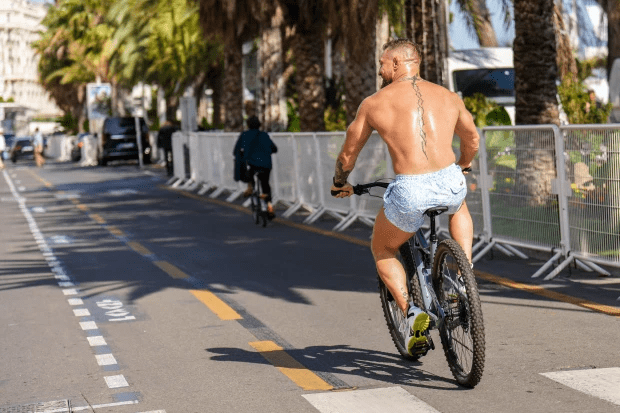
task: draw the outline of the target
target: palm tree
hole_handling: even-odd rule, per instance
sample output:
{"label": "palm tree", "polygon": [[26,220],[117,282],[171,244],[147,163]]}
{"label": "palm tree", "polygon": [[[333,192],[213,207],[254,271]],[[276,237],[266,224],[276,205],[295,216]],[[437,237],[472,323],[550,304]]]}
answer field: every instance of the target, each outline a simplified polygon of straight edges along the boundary
{"label": "palm tree", "polygon": [[322,0],[279,0],[283,10],[286,24],[294,30],[294,35],[292,48],[296,70],[295,79],[295,86],[299,101],[300,131],[320,131],[325,130],[324,112],[325,104],[324,63],[324,39],[326,19]]}
{"label": "palm tree", "polygon": [[608,49],[607,70],[608,76],[610,76],[613,63],[616,59],[620,58],[620,1],[616,0],[599,0],[602,2],[607,14],[608,24]]}
{"label": "palm tree", "polygon": [[345,84],[347,121],[348,125],[354,120],[358,109],[363,99],[376,92],[377,74],[376,41],[376,28],[378,16],[378,0],[339,0],[329,3],[333,7],[329,14],[330,18],[331,28],[343,34],[345,41],[346,61]]}
{"label": "palm tree", "polygon": [[442,85],[446,84],[446,75],[445,62],[448,53],[446,11],[446,4],[444,0],[405,0],[406,29],[407,37],[414,40],[420,47],[422,55],[420,70],[421,77],[429,81]]}
{"label": "palm tree", "polygon": [[109,14],[119,24],[114,36],[115,46],[112,61],[113,67],[118,74],[119,81],[127,86],[133,86],[139,81],[154,83],[163,88],[167,105],[167,118],[175,119],[180,97],[188,87],[202,91],[210,66],[216,62],[221,51],[218,44],[206,41],[200,29],[196,6],[184,0],[130,0],[129,5],[124,1],[118,1]]}
{"label": "palm tree", "polygon": [[[529,125],[536,124],[559,124],[556,81],[558,73],[556,59],[556,41],[554,25],[548,23],[553,21],[554,0],[514,0],[515,26],[514,55],[516,107],[516,123]],[[553,140],[545,139],[538,133],[519,133],[514,135],[517,148],[533,148],[529,151],[517,151],[518,186],[523,193],[529,195],[529,205],[544,205],[547,201],[547,195],[551,193],[551,181],[554,177]]]}
{"label": "palm tree", "polygon": [[243,95],[242,72],[242,45],[244,41],[249,40],[258,33],[259,20],[255,16],[251,7],[247,7],[247,3],[240,0],[199,0],[199,14],[204,33],[208,36],[218,36],[224,42],[224,66],[223,99],[225,110],[225,129],[229,131],[241,131],[243,127],[243,106],[244,102]]}
{"label": "palm tree", "polygon": [[105,18],[113,0],[64,0],[51,7],[42,23],[47,29],[42,35],[41,39],[34,45],[41,57],[39,67],[42,84],[65,112],[70,112],[78,121],[79,130],[83,131],[85,95],[85,84],[99,79],[104,82],[111,81],[109,62],[111,38],[114,29]]}
{"label": "palm tree", "polygon": [[498,45],[496,34],[491,22],[491,17],[485,0],[456,0],[465,17],[467,26],[476,34],[481,47],[497,47]]}
{"label": "palm tree", "polygon": [[286,102],[286,83],[283,76],[284,66],[284,11],[278,2],[266,2],[259,0],[255,0],[251,3],[260,21],[260,39],[258,51],[259,69],[258,77],[260,84],[258,100],[258,115],[264,130],[277,132],[286,130],[288,120]]}

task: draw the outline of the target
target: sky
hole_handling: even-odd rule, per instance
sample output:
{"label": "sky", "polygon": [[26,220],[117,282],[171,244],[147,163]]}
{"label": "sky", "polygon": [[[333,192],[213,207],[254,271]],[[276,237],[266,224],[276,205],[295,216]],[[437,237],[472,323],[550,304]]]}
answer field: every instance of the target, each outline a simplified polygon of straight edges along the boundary
{"label": "sky", "polygon": [[[606,41],[602,41],[594,35],[594,28],[600,24],[600,18],[596,14],[596,9],[599,9],[595,0],[577,0],[577,4],[580,26],[580,42],[582,46],[600,46],[605,45]],[[454,19],[450,27],[449,33],[451,44],[454,49],[465,49],[478,48],[479,44],[475,35],[472,31],[467,28],[463,14],[454,0],[450,7]],[[498,42],[500,46],[510,46],[514,38],[514,21],[507,27],[503,21],[504,17],[502,13],[501,0],[487,0],[487,6],[491,14],[492,24],[496,32]],[[573,0],[562,0],[565,13],[571,12]]]}

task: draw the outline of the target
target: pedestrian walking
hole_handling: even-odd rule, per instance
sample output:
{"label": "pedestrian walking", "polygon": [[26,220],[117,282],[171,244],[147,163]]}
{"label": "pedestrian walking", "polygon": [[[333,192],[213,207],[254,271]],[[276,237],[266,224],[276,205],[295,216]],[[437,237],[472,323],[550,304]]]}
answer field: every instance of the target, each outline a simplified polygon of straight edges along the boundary
{"label": "pedestrian walking", "polygon": [[34,152],[35,162],[38,167],[42,167],[45,163],[45,159],[43,155],[44,145],[44,141],[43,136],[39,130],[39,128],[36,128],[35,131],[33,143],[34,148]]}
{"label": "pedestrian walking", "polygon": [[4,164],[3,155],[4,157],[4,152],[6,149],[6,144],[5,139],[3,135],[0,135],[0,170],[2,170],[5,168]]}
{"label": "pedestrian walking", "polygon": [[164,150],[164,158],[166,167],[167,175],[172,177],[173,173],[172,143],[171,138],[173,133],[180,129],[169,120],[166,120],[160,129],[158,133],[158,147]]}

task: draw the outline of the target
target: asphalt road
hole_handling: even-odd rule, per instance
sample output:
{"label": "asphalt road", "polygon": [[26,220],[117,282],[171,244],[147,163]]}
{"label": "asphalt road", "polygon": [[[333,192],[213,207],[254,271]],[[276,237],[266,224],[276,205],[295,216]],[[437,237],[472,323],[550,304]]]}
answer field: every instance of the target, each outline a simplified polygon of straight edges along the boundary
{"label": "asphalt road", "polygon": [[[537,261],[486,259],[477,264],[486,332],[486,365],[482,381],[473,391],[456,386],[440,347],[417,362],[402,361],[391,342],[380,307],[373,261],[367,246],[369,230],[360,225],[346,232],[356,243],[329,233],[304,229],[292,220],[277,219],[266,228],[254,225],[242,208],[167,187],[162,168],[151,167],[141,170],[129,163],[97,168],[50,162],[40,169],[27,160],[0,173],[0,413],[30,411],[87,411],[120,413],[285,412],[620,412],[620,303],[620,278],[617,272],[604,279],[575,270],[527,291]],[[333,223],[322,222],[314,228],[328,229]],[[584,303],[601,303],[593,312]]]}

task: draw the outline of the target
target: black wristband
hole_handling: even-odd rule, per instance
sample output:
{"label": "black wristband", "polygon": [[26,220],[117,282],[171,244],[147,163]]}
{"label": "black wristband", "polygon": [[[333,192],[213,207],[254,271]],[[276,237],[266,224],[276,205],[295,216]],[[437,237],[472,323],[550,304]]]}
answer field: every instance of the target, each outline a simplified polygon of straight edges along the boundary
{"label": "black wristband", "polygon": [[346,182],[342,184],[337,183],[335,180],[335,175],[333,178],[333,186],[337,188],[343,188],[346,183]]}

